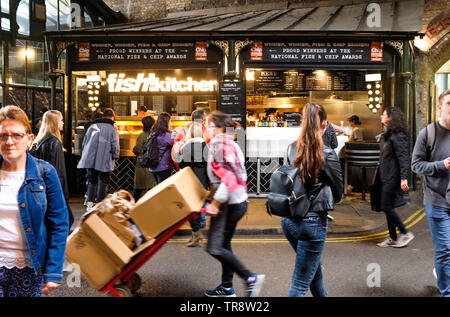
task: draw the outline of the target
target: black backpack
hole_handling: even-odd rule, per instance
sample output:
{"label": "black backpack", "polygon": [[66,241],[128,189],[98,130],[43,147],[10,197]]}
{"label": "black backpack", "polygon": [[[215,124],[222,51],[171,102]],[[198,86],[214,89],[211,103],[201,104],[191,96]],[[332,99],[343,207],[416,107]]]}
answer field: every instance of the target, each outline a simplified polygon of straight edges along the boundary
{"label": "black backpack", "polygon": [[159,153],[159,151],[157,143],[157,136],[153,134],[151,134],[146,141],[138,158],[140,166],[146,168],[151,168],[153,169],[157,167],[162,157]]}
{"label": "black backpack", "polygon": [[288,165],[283,165],[271,175],[270,182],[270,191],[266,205],[266,209],[269,214],[289,218],[296,222],[300,222],[305,216],[309,210],[311,205],[311,197],[309,197],[303,182],[300,176],[298,168]]}

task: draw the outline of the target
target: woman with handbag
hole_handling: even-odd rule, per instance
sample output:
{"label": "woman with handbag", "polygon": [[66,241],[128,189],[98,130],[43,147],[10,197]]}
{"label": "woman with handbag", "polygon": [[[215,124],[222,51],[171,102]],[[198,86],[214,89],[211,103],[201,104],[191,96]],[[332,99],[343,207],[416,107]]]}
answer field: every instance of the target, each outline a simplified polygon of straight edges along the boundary
{"label": "woman with handbag", "polygon": [[[133,198],[137,201],[145,192],[154,187],[156,183],[154,177],[147,168],[141,167],[139,163],[139,159],[136,159],[134,182]],[[155,122],[152,116],[146,116],[141,119],[143,126],[143,132],[137,137],[136,144],[133,148],[133,152],[138,158],[141,153],[144,145],[150,134],[150,132]]]}
{"label": "woman with handbag", "polygon": [[209,297],[236,297],[233,286],[233,276],[235,272],[245,281],[248,297],[258,296],[265,278],[264,274],[256,274],[249,271],[235,256],[231,248],[231,242],[237,224],[247,211],[247,194],[245,162],[244,156],[238,144],[233,141],[233,134],[228,133],[233,124],[231,116],[215,110],[208,119],[208,129],[212,137],[209,148],[207,171],[212,191],[212,199],[205,208],[208,215],[212,216],[208,236],[207,252],[222,264],[222,283],[214,289],[205,291],[205,295]]}
{"label": "woman with handbag", "polygon": [[157,184],[161,183],[161,182],[170,177],[172,173],[174,168],[174,164],[171,157],[171,151],[174,141],[170,129],[170,121],[171,119],[169,114],[163,111],[158,117],[156,122],[153,126],[150,133],[151,136],[156,136],[156,140],[160,158],[158,165],[154,169],[150,168],[150,171],[153,175]]}
{"label": "woman with handbag", "polygon": [[321,256],[324,248],[327,232],[327,219],[328,211],[334,209],[334,204],[340,201],[343,193],[343,178],[340,163],[335,151],[323,144],[323,135],[327,126],[326,113],[322,105],[309,103],[303,108],[300,135],[297,141],[289,145],[285,162],[298,168],[303,183],[311,203],[310,207],[304,218],[298,222],[286,217],[282,217],[281,224],[284,233],[297,255],[291,284],[288,297],[303,297],[310,288],[313,296],[323,297],[327,296],[323,281],[321,266]]}
{"label": "woman with handbag", "polygon": [[[380,158],[378,167],[375,176],[375,183],[381,183],[381,210],[385,212],[389,231],[389,237],[376,245],[380,247],[405,247],[415,236],[406,229],[395,208],[405,204],[403,197],[403,191],[409,191],[408,181],[407,181],[409,162],[407,128],[407,124],[402,112],[398,107],[386,107],[380,117],[384,132],[381,136],[380,143]],[[397,228],[399,229],[401,235],[397,236]]]}

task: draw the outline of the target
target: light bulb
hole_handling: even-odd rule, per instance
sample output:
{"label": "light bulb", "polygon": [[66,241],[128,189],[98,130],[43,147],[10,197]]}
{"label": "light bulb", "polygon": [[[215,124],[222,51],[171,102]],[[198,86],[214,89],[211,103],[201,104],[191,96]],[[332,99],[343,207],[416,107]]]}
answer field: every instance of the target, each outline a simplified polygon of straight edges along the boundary
{"label": "light bulb", "polygon": [[372,87],[372,85],[371,84],[367,84],[366,88],[367,86],[367,89],[371,89]]}
{"label": "light bulb", "polygon": [[369,90],[368,93],[370,95],[374,94],[373,93],[373,91]]}
{"label": "light bulb", "polygon": [[377,89],[375,92],[376,95],[379,95],[380,93],[379,89],[378,91]]}
{"label": "light bulb", "polygon": [[376,108],[378,109],[382,106],[380,104],[376,104]]}
{"label": "light bulb", "polygon": [[369,100],[371,102],[375,99],[372,97],[370,97]]}
{"label": "light bulb", "polygon": [[89,101],[92,101],[93,99],[94,98],[90,96],[89,99]]}
{"label": "light bulb", "polygon": [[381,85],[377,83],[375,87],[379,89],[381,86]]}
{"label": "light bulb", "polygon": [[375,108],[371,111],[374,113],[377,113],[377,110]]}
{"label": "light bulb", "polygon": [[379,101],[380,98],[377,96],[376,98],[375,96],[375,101]]}
{"label": "light bulb", "polygon": [[371,109],[374,107],[373,104],[369,104],[368,108],[369,107]]}

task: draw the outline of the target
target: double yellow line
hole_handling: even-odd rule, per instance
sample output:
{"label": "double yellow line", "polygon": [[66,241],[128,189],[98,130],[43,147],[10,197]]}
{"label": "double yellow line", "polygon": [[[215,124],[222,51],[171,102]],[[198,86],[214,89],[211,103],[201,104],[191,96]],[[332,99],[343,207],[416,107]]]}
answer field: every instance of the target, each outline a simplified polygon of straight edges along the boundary
{"label": "double yellow line", "polygon": [[[327,238],[326,242],[330,243],[353,242],[372,240],[385,238],[389,236],[388,230],[378,233],[360,236],[348,237],[337,237]],[[242,243],[240,244],[257,243],[259,244],[264,243],[289,243],[285,238],[233,238],[232,243],[237,244]],[[409,229],[423,219],[426,215],[424,208],[421,208],[415,212],[409,217],[404,221],[405,227]],[[170,243],[186,243],[188,239],[184,238],[173,238],[168,241]]]}

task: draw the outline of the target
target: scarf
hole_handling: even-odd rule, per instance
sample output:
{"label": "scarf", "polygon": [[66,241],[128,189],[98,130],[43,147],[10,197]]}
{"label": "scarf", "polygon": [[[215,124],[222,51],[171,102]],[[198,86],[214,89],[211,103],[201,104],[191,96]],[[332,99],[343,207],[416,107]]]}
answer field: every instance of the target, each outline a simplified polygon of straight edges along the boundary
{"label": "scarf", "polygon": [[242,168],[238,153],[234,145],[233,137],[234,136],[228,133],[224,133],[215,136],[210,143],[210,153],[209,157],[213,173],[220,178],[221,182],[225,184],[228,189],[233,192],[247,192],[247,187],[245,179],[245,169]]}

